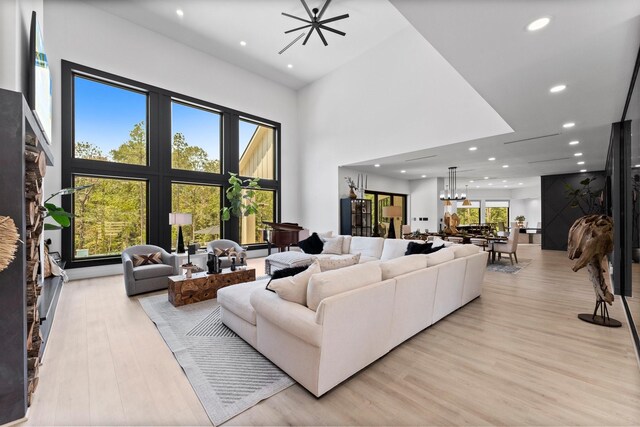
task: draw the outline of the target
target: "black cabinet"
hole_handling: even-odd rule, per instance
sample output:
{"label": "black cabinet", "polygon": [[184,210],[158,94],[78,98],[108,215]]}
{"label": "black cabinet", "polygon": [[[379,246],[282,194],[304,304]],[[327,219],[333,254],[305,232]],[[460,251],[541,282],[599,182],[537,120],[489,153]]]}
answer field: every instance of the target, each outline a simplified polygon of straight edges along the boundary
{"label": "black cabinet", "polygon": [[367,199],[355,199],[345,198],[341,200],[341,223],[340,234],[345,235],[372,237],[372,201]]}

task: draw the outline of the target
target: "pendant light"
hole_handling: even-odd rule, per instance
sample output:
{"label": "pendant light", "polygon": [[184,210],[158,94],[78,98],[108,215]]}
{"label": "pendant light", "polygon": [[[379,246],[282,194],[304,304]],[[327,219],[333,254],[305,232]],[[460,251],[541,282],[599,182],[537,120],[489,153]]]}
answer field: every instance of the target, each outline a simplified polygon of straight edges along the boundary
{"label": "pendant light", "polygon": [[440,193],[440,200],[466,200],[466,191],[458,194],[457,185],[457,167],[449,167],[448,185],[446,185],[446,190]]}
{"label": "pendant light", "polygon": [[[468,198],[466,198],[464,200],[461,206],[467,207],[472,205],[472,204]],[[468,185],[465,185],[465,198],[466,197],[466,196],[468,192]]]}

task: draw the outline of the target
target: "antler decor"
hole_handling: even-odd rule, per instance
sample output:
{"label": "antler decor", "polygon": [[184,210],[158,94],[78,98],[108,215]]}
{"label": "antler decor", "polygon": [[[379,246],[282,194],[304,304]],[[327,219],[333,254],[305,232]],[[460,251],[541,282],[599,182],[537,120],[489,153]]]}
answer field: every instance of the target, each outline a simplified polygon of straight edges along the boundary
{"label": "antler decor", "polygon": [[[610,327],[621,327],[621,322],[610,318],[606,304],[612,305],[614,297],[610,280],[607,254],[613,250],[613,221],[609,216],[596,214],[584,216],[575,221],[569,232],[568,243],[568,257],[576,262],[571,269],[576,272],[586,266],[590,279],[593,284],[596,297],[596,305],[593,314],[578,314],[579,319],[587,322]],[[597,315],[598,309],[600,309],[600,315]]]}
{"label": "antler decor", "polygon": [[8,216],[0,216],[0,271],[5,270],[15,257],[15,254],[17,250],[17,243],[19,240],[19,235],[13,219]]}

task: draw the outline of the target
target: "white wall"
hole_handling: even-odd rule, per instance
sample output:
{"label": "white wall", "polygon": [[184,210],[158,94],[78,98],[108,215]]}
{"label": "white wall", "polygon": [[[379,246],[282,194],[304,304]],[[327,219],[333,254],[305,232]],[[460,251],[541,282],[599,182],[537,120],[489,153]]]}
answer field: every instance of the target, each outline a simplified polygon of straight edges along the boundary
{"label": "white wall", "polygon": [[[392,193],[410,195],[410,185],[408,180],[396,179],[380,175],[368,173],[367,176],[367,189],[373,191],[389,192]],[[363,173],[346,167],[339,167],[338,172],[338,198],[342,198],[349,197],[349,188],[346,183],[345,177],[349,176],[356,182],[358,174]]]}
{"label": "white wall", "polygon": [[301,218],[304,225],[313,229],[336,229],[338,225],[338,198],[336,193],[339,165],[351,163],[508,132],[512,130],[492,109],[413,27],[409,27],[335,71],[299,91],[301,159],[300,182],[304,191],[301,195]]}
{"label": "white wall", "polygon": [[[0,0],[0,88],[26,93],[28,85],[29,53],[29,41],[31,17],[32,11],[36,11],[37,16],[44,33],[43,13],[43,0]],[[46,33],[45,36],[45,48],[46,46]]]}
{"label": "white wall", "polygon": [[[56,159],[56,167],[48,172],[45,193],[51,193],[60,188],[61,107],[61,59],[67,60],[132,79],[274,120],[282,124],[282,204],[283,220],[299,222],[299,201],[297,103],[296,93],[292,90],[241,68],[237,67],[95,8],[83,2],[68,0],[47,0],[44,6],[46,26],[46,45],[53,78],[54,105],[52,146]],[[59,249],[59,232],[49,236],[54,239],[53,250]]]}
{"label": "white wall", "polygon": [[[412,230],[417,230],[434,232],[439,230],[439,225],[444,214],[444,207],[442,201],[439,200],[440,191],[444,189],[444,178],[429,178],[427,179],[410,181],[411,192],[410,197],[410,222]],[[420,221],[419,218],[428,218],[428,221]]]}

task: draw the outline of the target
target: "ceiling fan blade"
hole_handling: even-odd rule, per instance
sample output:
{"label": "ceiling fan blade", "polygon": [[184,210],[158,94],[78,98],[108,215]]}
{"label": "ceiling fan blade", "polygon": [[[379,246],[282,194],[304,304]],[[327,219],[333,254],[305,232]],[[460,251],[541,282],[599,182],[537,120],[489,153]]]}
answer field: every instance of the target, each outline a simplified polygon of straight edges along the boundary
{"label": "ceiling fan blade", "polygon": [[293,45],[299,40],[306,35],[305,34],[304,32],[300,34],[295,38],[295,39],[282,49],[279,53],[280,54],[284,53],[285,51]]}
{"label": "ceiling fan blade", "polygon": [[306,20],[290,14],[282,12],[282,15],[298,20],[299,20],[306,23],[311,24],[311,21]]}
{"label": "ceiling fan blade", "polygon": [[306,0],[301,0],[302,3],[310,19],[313,19],[313,15],[311,11],[305,1]]}
{"label": "ceiling fan blade", "polygon": [[326,0],[326,1],[322,8],[317,17],[318,20],[320,20],[325,12],[328,6],[331,2],[331,0]]}
{"label": "ceiling fan blade", "polygon": [[325,46],[329,45],[328,44],[320,29],[321,28],[317,28],[316,30],[322,41]]}
{"label": "ceiling fan blade", "polygon": [[324,20],[323,21],[319,21],[320,24],[324,24],[335,21],[344,19],[349,17],[349,14],[345,14],[343,15],[342,15]]}
{"label": "ceiling fan blade", "polygon": [[308,41],[312,33],[313,33],[314,28],[313,26],[307,35],[304,41],[303,40],[303,45],[307,45],[306,44]]}
{"label": "ceiling fan blade", "polygon": [[296,31],[306,28],[310,27],[313,24],[310,24],[303,26],[286,31],[285,30],[285,34],[287,34]]}
{"label": "ceiling fan blade", "polygon": [[340,35],[345,37],[346,33],[326,26],[321,24],[320,23],[319,28],[329,31]]}

